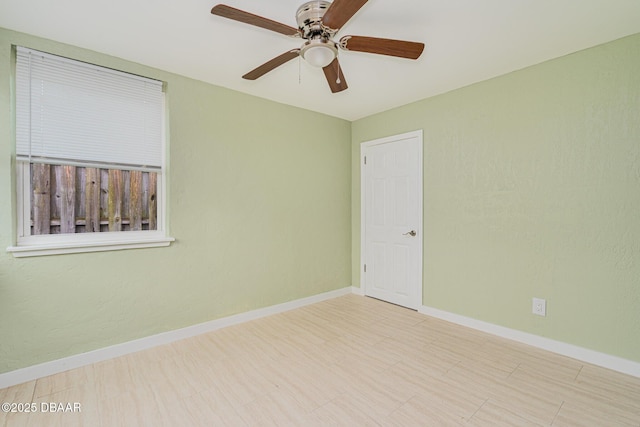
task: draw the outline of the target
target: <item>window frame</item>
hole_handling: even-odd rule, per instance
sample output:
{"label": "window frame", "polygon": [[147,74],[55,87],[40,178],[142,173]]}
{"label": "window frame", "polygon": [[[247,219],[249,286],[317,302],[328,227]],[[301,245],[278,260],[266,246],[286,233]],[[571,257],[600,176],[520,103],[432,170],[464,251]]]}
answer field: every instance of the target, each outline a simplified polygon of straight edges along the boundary
{"label": "window frame", "polygon": [[[166,218],[167,194],[166,190],[167,160],[167,118],[166,91],[164,88],[162,94],[161,153],[161,169],[158,173],[156,194],[158,206],[156,223],[157,230],[123,231],[116,231],[35,235],[31,235],[31,183],[30,162],[16,159],[15,151],[13,156],[16,174],[15,186],[16,198],[17,227],[15,235],[15,245],[7,248],[7,252],[18,258],[23,257],[107,251],[142,248],[163,247],[169,246],[175,239],[168,236]],[[14,83],[12,95],[12,104],[15,110],[17,100]],[[14,148],[16,143],[15,125],[12,137]],[[17,49],[15,46],[13,50],[14,56]],[[93,63],[97,67],[105,67]],[[162,84],[166,89],[166,82]],[[15,83],[16,73],[13,77]]]}

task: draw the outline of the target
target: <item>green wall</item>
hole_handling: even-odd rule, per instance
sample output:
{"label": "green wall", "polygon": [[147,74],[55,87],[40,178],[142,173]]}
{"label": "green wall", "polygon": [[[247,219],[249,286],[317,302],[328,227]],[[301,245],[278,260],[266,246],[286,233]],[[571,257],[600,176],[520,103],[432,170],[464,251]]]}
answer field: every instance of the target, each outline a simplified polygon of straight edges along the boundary
{"label": "green wall", "polygon": [[[253,97],[78,48],[0,29],[0,224],[0,373],[251,310],[350,286],[350,122]],[[3,249],[15,243],[14,189],[11,84],[11,44],[17,44],[160,79],[168,83],[169,139],[168,211],[170,235],[177,239],[171,247],[16,259]]]}
{"label": "green wall", "polygon": [[[78,48],[0,29],[0,336],[0,373],[279,303],[359,284],[360,200],[359,143],[417,129],[424,129],[424,305],[640,362],[640,98],[640,35],[633,36],[357,121],[353,123],[250,96]],[[11,44],[18,44],[160,79],[168,83],[169,137],[168,211],[170,234],[178,240],[171,247],[17,259],[1,249],[14,244],[15,224],[11,84]],[[547,298],[547,318],[531,315],[531,297]],[[323,129],[317,136],[307,129]]]}
{"label": "green wall", "polygon": [[[359,143],[417,129],[424,129],[424,258],[423,305],[531,333],[640,362],[640,34],[626,38],[353,122],[352,130],[352,284],[360,284],[359,268],[360,216],[360,186]],[[547,318],[531,315],[533,296],[547,299]]]}

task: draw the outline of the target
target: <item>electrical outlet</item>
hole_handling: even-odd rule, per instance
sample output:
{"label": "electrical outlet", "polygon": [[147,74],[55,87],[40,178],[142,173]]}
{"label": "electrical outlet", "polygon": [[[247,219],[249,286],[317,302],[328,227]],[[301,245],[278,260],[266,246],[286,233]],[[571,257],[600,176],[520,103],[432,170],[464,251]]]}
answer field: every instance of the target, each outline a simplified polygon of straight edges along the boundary
{"label": "electrical outlet", "polygon": [[546,301],[545,299],[537,298],[533,297],[532,309],[532,313],[536,315],[542,316],[546,316]]}

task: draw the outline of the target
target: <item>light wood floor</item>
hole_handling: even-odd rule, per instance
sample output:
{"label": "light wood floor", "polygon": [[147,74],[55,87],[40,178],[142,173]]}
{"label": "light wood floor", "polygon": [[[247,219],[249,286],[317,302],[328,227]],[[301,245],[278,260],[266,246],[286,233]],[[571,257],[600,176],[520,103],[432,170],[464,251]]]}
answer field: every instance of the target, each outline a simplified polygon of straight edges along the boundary
{"label": "light wood floor", "polygon": [[396,306],[360,296],[350,295],[220,330],[208,334],[0,390],[0,402],[81,402],[82,413],[0,414],[1,426],[254,426],[258,425],[433,426],[640,426],[640,379],[635,378],[434,319]]}

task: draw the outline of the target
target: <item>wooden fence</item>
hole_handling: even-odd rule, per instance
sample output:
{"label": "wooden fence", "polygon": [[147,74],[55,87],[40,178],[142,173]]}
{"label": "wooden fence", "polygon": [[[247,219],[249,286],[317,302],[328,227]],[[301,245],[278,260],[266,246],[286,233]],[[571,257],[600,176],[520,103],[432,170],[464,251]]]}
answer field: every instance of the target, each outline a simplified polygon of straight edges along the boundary
{"label": "wooden fence", "polygon": [[157,174],[150,172],[116,170],[54,165],[31,164],[31,235],[48,234],[140,230],[155,230],[157,226]]}

